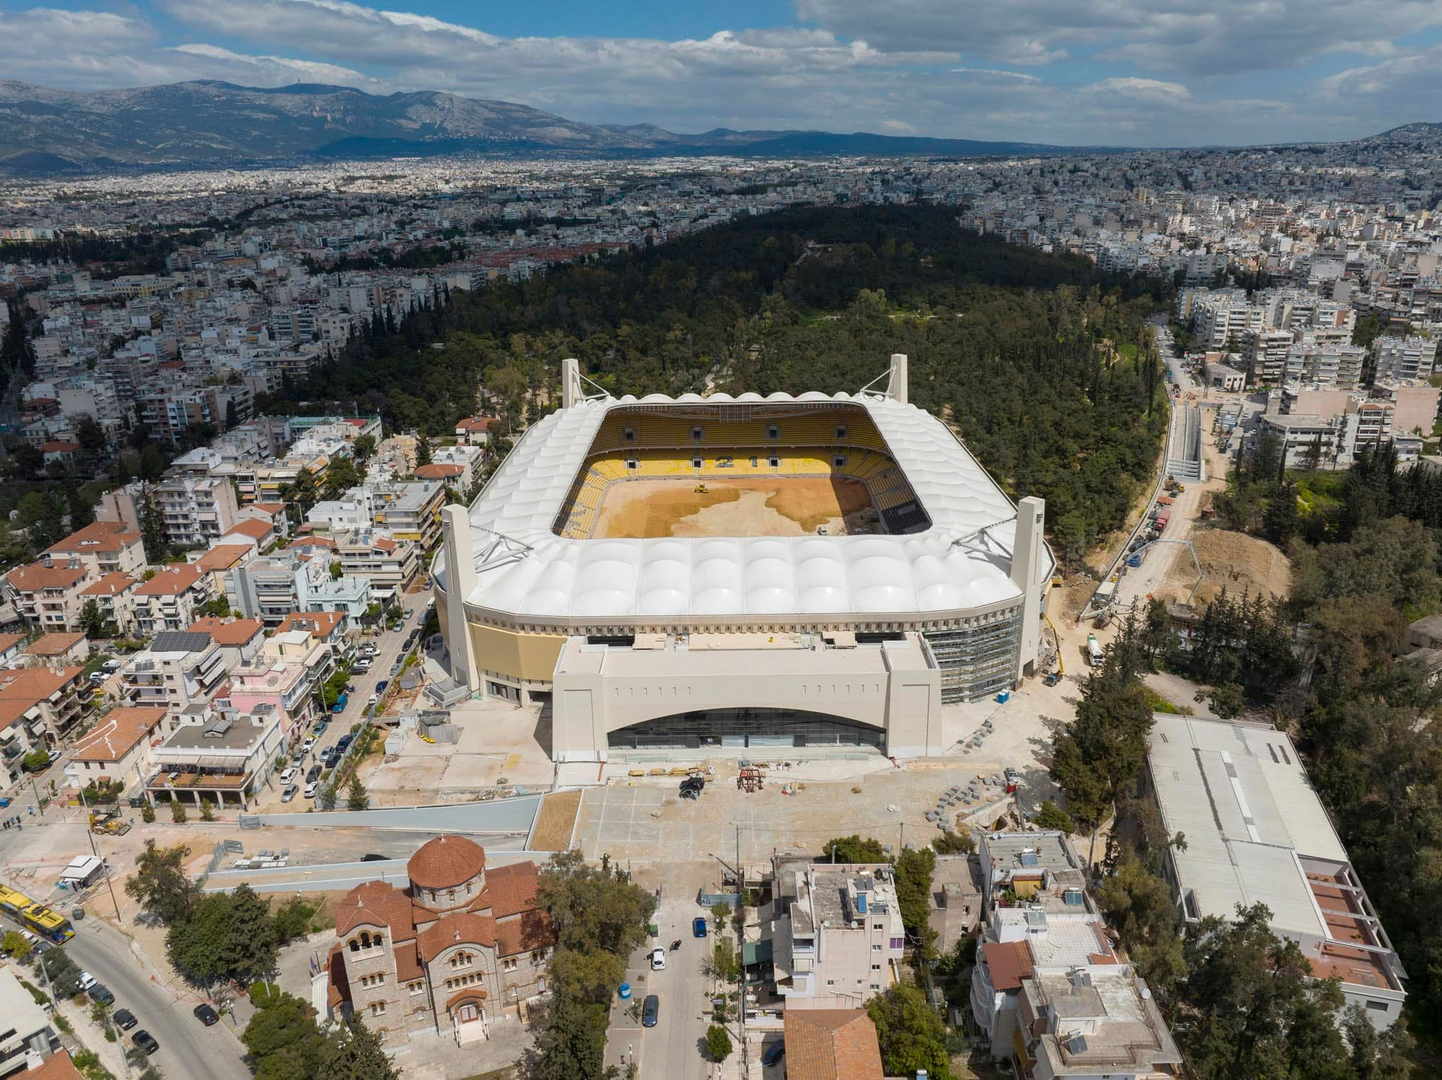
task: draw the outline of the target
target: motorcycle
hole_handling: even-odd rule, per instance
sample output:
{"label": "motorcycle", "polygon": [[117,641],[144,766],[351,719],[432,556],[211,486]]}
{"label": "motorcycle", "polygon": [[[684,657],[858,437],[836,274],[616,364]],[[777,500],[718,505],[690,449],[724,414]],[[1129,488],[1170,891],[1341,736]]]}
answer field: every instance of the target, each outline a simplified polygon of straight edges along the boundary
{"label": "motorcycle", "polygon": [[673,952],[678,951],[682,943],[681,939],[676,939],[670,943],[670,951]]}

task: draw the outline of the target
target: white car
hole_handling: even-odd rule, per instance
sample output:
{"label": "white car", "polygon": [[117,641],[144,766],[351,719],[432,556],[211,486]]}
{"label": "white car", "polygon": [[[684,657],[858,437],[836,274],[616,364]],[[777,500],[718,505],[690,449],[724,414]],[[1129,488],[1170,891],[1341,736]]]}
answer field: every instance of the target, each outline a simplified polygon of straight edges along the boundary
{"label": "white car", "polygon": [[296,774],[298,770],[294,767],[288,767],[280,774],[279,781],[281,785],[288,785]]}
{"label": "white car", "polygon": [[82,990],[88,990],[98,982],[88,971],[82,970],[79,979],[79,985]]}
{"label": "white car", "polygon": [[368,700],[368,706],[374,706],[378,704],[380,700],[379,694],[372,694]]}
{"label": "white car", "polygon": [[664,970],[666,966],[666,950],[660,946],[652,950],[650,959],[651,969],[654,971]]}

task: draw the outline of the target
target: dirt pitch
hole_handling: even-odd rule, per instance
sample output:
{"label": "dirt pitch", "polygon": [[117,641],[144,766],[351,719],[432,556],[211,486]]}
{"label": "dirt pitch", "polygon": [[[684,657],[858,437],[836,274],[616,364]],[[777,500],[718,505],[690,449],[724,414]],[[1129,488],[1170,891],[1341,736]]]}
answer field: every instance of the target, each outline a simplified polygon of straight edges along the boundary
{"label": "dirt pitch", "polygon": [[[829,536],[881,531],[868,489],[860,481],[819,477],[774,476],[731,479],[642,479],[616,481],[608,485],[591,538],[623,538],[808,535],[824,526]],[[698,483],[708,490],[697,492]]]}

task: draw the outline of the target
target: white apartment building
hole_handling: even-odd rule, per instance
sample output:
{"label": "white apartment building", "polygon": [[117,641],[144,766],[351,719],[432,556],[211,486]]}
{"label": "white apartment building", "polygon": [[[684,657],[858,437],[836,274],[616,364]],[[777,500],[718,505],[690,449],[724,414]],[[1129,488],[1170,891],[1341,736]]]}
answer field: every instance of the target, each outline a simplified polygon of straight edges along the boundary
{"label": "white apartment building", "polygon": [[770,929],[777,995],[784,999],[786,1010],[859,1008],[898,979],[904,948],[904,930],[890,865],[883,864],[818,865],[813,863],[777,862],[775,919]]}
{"label": "white apartment building", "polygon": [[229,670],[228,654],[206,633],[185,631],[158,633],[147,649],[135,655],[122,671],[127,704],[138,707],[153,706],[166,708],[166,730],[172,729],[182,710],[192,705],[209,703],[224,683]]}
{"label": "white apartment building", "polygon": [[31,1058],[47,1059],[60,1050],[60,1038],[52,1026],[46,1010],[37,1004],[9,965],[0,968],[0,1016],[5,1017],[0,1034],[0,1077],[10,1077],[31,1065]]}
{"label": "white apartment building", "polygon": [[1383,335],[1375,339],[1372,348],[1372,381],[1414,379],[1425,380],[1432,374],[1436,358],[1437,341],[1419,336],[1398,337]]}
{"label": "white apartment building", "polygon": [[1285,352],[1284,382],[1351,390],[1361,386],[1367,351],[1358,346],[1304,342],[1292,345]]}
{"label": "white apartment building", "polygon": [[276,627],[292,613],[307,611],[310,595],[330,578],[329,560],[307,554],[302,549],[286,548],[266,557],[253,559],[232,569],[228,577],[227,595],[233,609],[240,611],[244,617],[258,619],[269,629]]}

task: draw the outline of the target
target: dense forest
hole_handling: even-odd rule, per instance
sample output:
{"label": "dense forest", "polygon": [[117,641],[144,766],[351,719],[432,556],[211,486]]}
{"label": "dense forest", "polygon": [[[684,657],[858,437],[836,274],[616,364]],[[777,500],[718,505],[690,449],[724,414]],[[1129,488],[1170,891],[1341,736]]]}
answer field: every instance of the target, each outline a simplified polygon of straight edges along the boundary
{"label": "dense forest", "polygon": [[587,375],[615,393],[856,391],[883,370],[892,352],[911,356],[911,399],[947,419],[1012,494],[1045,496],[1053,534],[1063,558],[1077,560],[1100,533],[1120,524],[1132,496],[1153,469],[1165,425],[1160,364],[1144,321],[1166,301],[1163,283],[1103,276],[1083,257],[1045,254],[960,230],[951,211],[932,207],[797,209],[744,219],[665,244],[549,270],[526,281],[442,294],[401,318],[376,318],[310,380],[263,404],[278,411],[324,400],[380,409],[394,426],[443,433],[478,408],[477,392],[517,430],[551,407],[561,357],[578,356]]}

